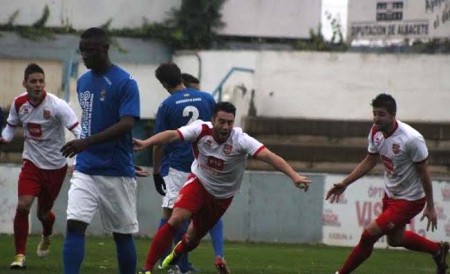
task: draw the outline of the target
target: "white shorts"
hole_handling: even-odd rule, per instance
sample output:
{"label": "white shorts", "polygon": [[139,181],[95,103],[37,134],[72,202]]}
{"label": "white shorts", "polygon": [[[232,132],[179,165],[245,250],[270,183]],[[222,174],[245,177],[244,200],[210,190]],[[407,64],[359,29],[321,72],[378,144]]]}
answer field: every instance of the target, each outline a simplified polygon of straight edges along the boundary
{"label": "white shorts", "polygon": [[173,208],[176,199],[181,189],[184,185],[190,173],[191,172],[184,172],[173,168],[169,168],[168,174],[164,177],[163,178],[165,182],[166,186],[166,195],[163,197],[162,202],[162,207],[165,208]]}
{"label": "white shorts", "polygon": [[70,183],[70,188],[68,194],[67,219],[81,221],[89,224],[98,208],[100,212],[100,216],[104,229],[111,232],[126,234],[134,233],[138,232],[138,226],[136,204],[136,196],[137,184],[134,177],[118,177],[112,176],[90,175],[82,173],[78,171],[74,171]]}

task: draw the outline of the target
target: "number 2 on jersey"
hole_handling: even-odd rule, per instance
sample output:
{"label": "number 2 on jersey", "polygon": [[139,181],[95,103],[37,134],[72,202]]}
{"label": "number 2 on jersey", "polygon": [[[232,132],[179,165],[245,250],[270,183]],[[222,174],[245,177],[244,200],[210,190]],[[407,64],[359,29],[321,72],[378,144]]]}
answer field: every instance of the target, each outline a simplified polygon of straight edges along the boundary
{"label": "number 2 on jersey", "polygon": [[191,117],[187,123],[187,125],[198,119],[199,115],[199,110],[194,106],[186,106],[183,110],[183,117],[187,117],[191,116]]}

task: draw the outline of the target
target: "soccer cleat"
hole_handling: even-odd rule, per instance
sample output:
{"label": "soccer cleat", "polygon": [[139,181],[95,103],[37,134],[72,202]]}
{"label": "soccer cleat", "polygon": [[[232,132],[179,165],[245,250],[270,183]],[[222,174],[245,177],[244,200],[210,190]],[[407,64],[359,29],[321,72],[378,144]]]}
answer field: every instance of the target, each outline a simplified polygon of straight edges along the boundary
{"label": "soccer cleat", "polygon": [[448,269],[448,266],[446,262],[446,258],[450,247],[448,242],[441,242],[440,245],[440,249],[439,251],[433,258],[437,266],[436,270],[436,274],[445,274],[447,269]]}
{"label": "soccer cleat", "polygon": [[39,242],[36,253],[37,253],[37,256],[42,258],[43,257],[47,256],[49,252],[49,248],[51,240],[50,241],[50,236],[46,236],[42,235],[41,241]]}
{"label": "soccer cleat", "polygon": [[152,273],[148,270],[141,269],[138,273],[139,274],[150,274]]}
{"label": "soccer cleat", "polygon": [[217,270],[217,274],[231,274],[231,272],[226,263],[225,259],[222,257],[216,257],[215,262],[215,266]]}
{"label": "soccer cleat", "polygon": [[200,269],[199,269],[190,263],[189,264],[189,272],[191,273],[195,273],[200,272]]}
{"label": "soccer cleat", "polygon": [[169,269],[169,266],[171,266],[175,265],[178,260],[180,256],[177,254],[175,252],[176,247],[180,244],[181,244],[181,240],[180,242],[178,242],[169,254],[163,261],[161,265],[161,268],[164,269]]}
{"label": "soccer cleat", "polygon": [[191,273],[189,271],[185,273],[181,272],[178,266],[176,265],[170,265],[165,269],[167,269],[167,273],[170,274],[187,274]]}
{"label": "soccer cleat", "polygon": [[26,267],[25,259],[26,259],[24,254],[17,254],[15,257],[14,261],[10,264],[10,269],[25,269]]}

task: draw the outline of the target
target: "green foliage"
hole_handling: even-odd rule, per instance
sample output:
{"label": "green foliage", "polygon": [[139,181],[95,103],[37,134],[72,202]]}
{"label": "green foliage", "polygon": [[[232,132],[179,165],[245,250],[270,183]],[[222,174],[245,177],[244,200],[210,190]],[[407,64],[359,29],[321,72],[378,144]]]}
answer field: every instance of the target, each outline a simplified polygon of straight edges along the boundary
{"label": "green foliage", "polygon": [[411,50],[412,52],[421,53],[427,53],[431,54],[436,53],[446,53],[446,54],[450,53],[450,41],[449,37],[444,39],[432,39],[427,42],[421,41],[419,40],[412,43]]}
{"label": "green foliage", "polygon": [[345,42],[343,35],[342,25],[339,18],[333,17],[328,11],[325,13],[328,21],[330,22],[332,30],[332,36],[330,41],[326,41],[323,36],[321,30],[321,24],[318,28],[316,33],[312,28],[310,31],[310,38],[307,40],[301,40],[296,43],[295,48],[299,50],[322,51],[344,51],[348,50],[349,46]]}
{"label": "green foliage", "polygon": [[225,0],[183,0],[180,8],[171,10],[168,15],[168,19],[160,23],[149,23],[144,21],[142,27],[135,29],[111,30],[116,34],[135,37],[152,38],[162,40],[171,47],[175,49],[209,49],[217,37],[216,31],[225,25],[221,20],[221,15],[220,10]]}

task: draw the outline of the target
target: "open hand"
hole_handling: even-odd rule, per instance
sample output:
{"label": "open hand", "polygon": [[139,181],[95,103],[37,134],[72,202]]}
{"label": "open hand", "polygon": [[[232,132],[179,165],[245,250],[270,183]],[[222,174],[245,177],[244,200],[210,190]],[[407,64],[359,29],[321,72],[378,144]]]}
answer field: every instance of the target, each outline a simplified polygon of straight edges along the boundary
{"label": "open hand", "polygon": [[326,200],[329,200],[330,202],[331,203],[338,202],[340,195],[346,190],[347,186],[343,183],[335,183],[332,188],[327,192],[326,196]]}

